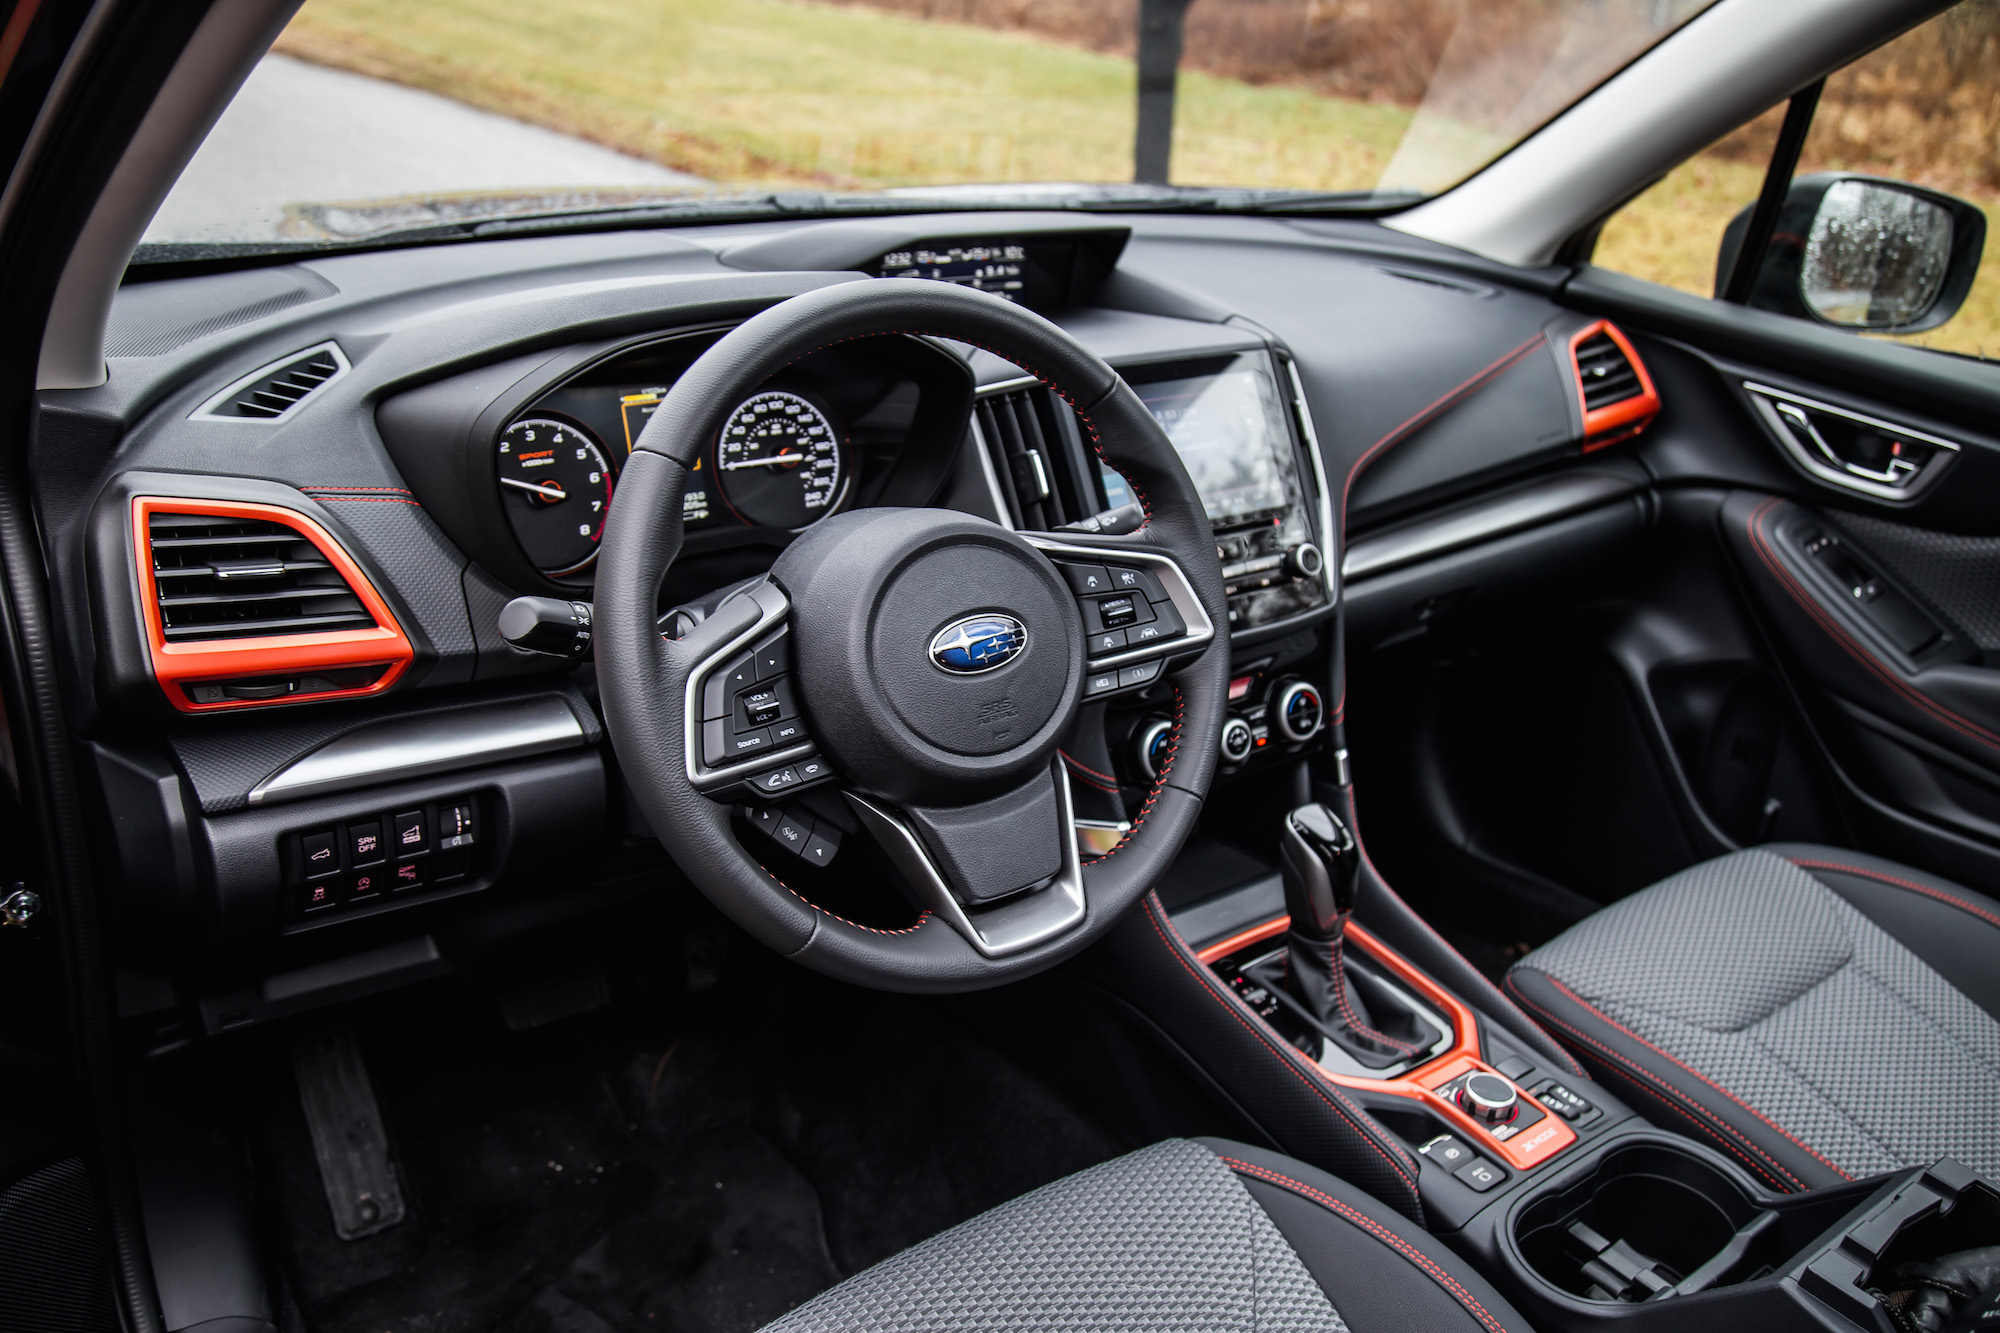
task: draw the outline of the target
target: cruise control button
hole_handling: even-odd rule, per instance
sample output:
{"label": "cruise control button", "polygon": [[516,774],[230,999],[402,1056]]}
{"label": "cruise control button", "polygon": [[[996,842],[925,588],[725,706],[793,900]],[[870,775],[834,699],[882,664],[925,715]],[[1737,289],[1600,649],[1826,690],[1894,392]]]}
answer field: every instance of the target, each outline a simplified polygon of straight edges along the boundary
{"label": "cruise control button", "polygon": [[801,778],[795,767],[787,766],[756,775],[749,780],[752,787],[762,792],[773,793],[787,790],[800,784]]}
{"label": "cruise control button", "polygon": [[1138,598],[1128,595],[1103,598],[1099,608],[1103,623],[1108,628],[1127,626],[1139,621]]}
{"label": "cruise control button", "polygon": [[329,830],[304,834],[301,839],[302,857],[305,876],[309,879],[322,878],[337,873],[339,868],[338,846],[335,832]]}
{"label": "cruise control button", "polygon": [[1452,1173],[1460,1180],[1476,1191],[1482,1193],[1503,1182],[1506,1178],[1505,1172],[1493,1164],[1482,1159],[1476,1159]]}
{"label": "cruise control button", "polygon": [[1111,630],[1091,636],[1087,649],[1087,655],[1093,657],[1106,656],[1124,649],[1127,645],[1127,630]]}
{"label": "cruise control button", "polygon": [[771,832],[771,836],[782,846],[796,854],[803,852],[813,834],[814,824],[810,817],[787,809]]}
{"label": "cruise control button", "polygon": [[1142,598],[1130,595],[1117,595],[1112,597],[1079,599],[1086,634],[1090,636],[1153,621],[1154,613],[1152,606]]}
{"label": "cruise control button", "polygon": [[349,838],[348,847],[350,865],[359,866],[377,864],[386,859],[386,853],[382,842],[380,820],[348,825]]}
{"label": "cruise control button", "polygon": [[1111,592],[1114,586],[1110,575],[1102,565],[1061,563],[1059,567],[1075,592],[1081,595]]}
{"label": "cruise control button", "polygon": [[1148,570],[1122,566],[1109,566],[1108,571],[1114,588],[1119,590],[1136,591],[1151,601],[1162,601],[1166,596],[1156,576]]}
{"label": "cruise control button", "polygon": [[1163,662],[1155,660],[1121,668],[1118,673],[1118,684],[1120,688],[1149,684],[1161,674]]}
{"label": "cruise control button", "polygon": [[839,830],[829,825],[816,823],[811,837],[799,855],[810,864],[823,866],[829,863],[837,853],[841,835]]}
{"label": "cruise control button", "polygon": [[1119,687],[1119,673],[1114,669],[1091,674],[1086,681],[1084,693],[1087,697],[1112,691]]}

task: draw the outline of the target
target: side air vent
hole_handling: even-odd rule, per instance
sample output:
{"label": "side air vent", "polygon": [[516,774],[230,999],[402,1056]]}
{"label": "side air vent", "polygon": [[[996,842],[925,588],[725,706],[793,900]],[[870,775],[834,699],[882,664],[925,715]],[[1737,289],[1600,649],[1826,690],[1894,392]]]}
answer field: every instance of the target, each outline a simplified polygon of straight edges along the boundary
{"label": "side air vent", "polygon": [[305,535],[276,522],[206,515],[154,513],[149,518],[149,535],[157,602],[166,642],[256,637],[375,627],[376,622],[346,581]]}
{"label": "side air vent", "polygon": [[1643,363],[1624,334],[1608,321],[1599,320],[1571,334],[1569,346],[1583,421],[1583,452],[1589,452],[1634,436],[1644,429],[1660,411],[1661,402]]}
{"label": "side air vent", "polygon": [[214,419],[276,422],[289,416],[314,394],[346,372],[350,366],[336,343],[328,342],[261,369],[234,384],[198,409],[194,416]]}
{"label": "side air vent", "polygon": [[1575,351],[1586,411],[1596,411],[1636,396],[1642,392],[1636,372],[1620,348],[1607,334],[1599,333],[1580,342]]}
{"label": "side air vent", "polygon": [[391,686],[414,661],[414,647],[366,574],[325,528],[305,514],[277,504],[139,496],[131,502],[138,583],[153,674],[175,708],[188,712],[377,693]]}
{"label": "side air vent", "polygon": [[973,411],[980,433],[1009,522],[1024,532],[1047,532],[1102,509],[1102,492],[1086,459],[1075,413],[1039,385],[980,398]]}

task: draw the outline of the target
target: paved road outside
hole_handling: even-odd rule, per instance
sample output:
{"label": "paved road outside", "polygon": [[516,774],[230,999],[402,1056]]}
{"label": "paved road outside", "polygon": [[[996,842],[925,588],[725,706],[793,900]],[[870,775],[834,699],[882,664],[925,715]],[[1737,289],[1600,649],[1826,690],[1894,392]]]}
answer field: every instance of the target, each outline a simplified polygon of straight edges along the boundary
{"label": "paved road outside", "polygon": [[234,241],[276,239],[288,205],[356,201],[441,193],[604,187],[681,189],[705,184],[700,179],[569,136],[471,108],[437,95],[272,54],[262,60],[195,156],[146,233],[146,242]]}

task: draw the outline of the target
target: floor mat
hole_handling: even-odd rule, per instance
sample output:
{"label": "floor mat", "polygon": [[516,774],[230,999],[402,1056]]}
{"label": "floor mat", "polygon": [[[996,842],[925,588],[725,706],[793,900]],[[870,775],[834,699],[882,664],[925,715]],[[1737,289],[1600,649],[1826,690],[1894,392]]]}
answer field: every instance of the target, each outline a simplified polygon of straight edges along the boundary
{"label": "floor mat", "polygon": [[349,1015],[370,1067],[411,1214],[400,1227],[351,1243],[336,1238],[285,1062],[266,1061],[261,1159],[265,1197],[300,1321],[314,1333],[414,1333],[666,1330],[729,1333],[757,1328],[848,1274],[988,1207],[1124,1149],[1003,1054],[952,1021],[949,1001],[878,995],[830,983],[771,958],[733,959],[731,981],[682,1008],[629,1001],[522,1034],[506,1030],[489,999],[467,986],[399,997]]}

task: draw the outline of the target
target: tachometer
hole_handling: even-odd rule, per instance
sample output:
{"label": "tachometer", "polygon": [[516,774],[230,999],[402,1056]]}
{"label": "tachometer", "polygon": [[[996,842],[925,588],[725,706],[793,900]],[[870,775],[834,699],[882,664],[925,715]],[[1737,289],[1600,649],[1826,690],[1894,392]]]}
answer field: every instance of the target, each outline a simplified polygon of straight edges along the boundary
{"label": "tachometer", "polygon": [[718,447],[718,479],[724,499],[747,523],[796,530],[828,514],[839,497],[843,475],[843,449],[839,434],[824,409],[796,392],[769,389],[746,400],[732,412],[723,426]]}
{"label": "tachometer", "polygon": [[575,424],[547,418],[531,418],[515,422],[502,433],[498,446],[498,478],[507,519],[531,562],[545,574],[557,576],[578,572],[595,560],[613,488],[613,475],[598,440]]}

